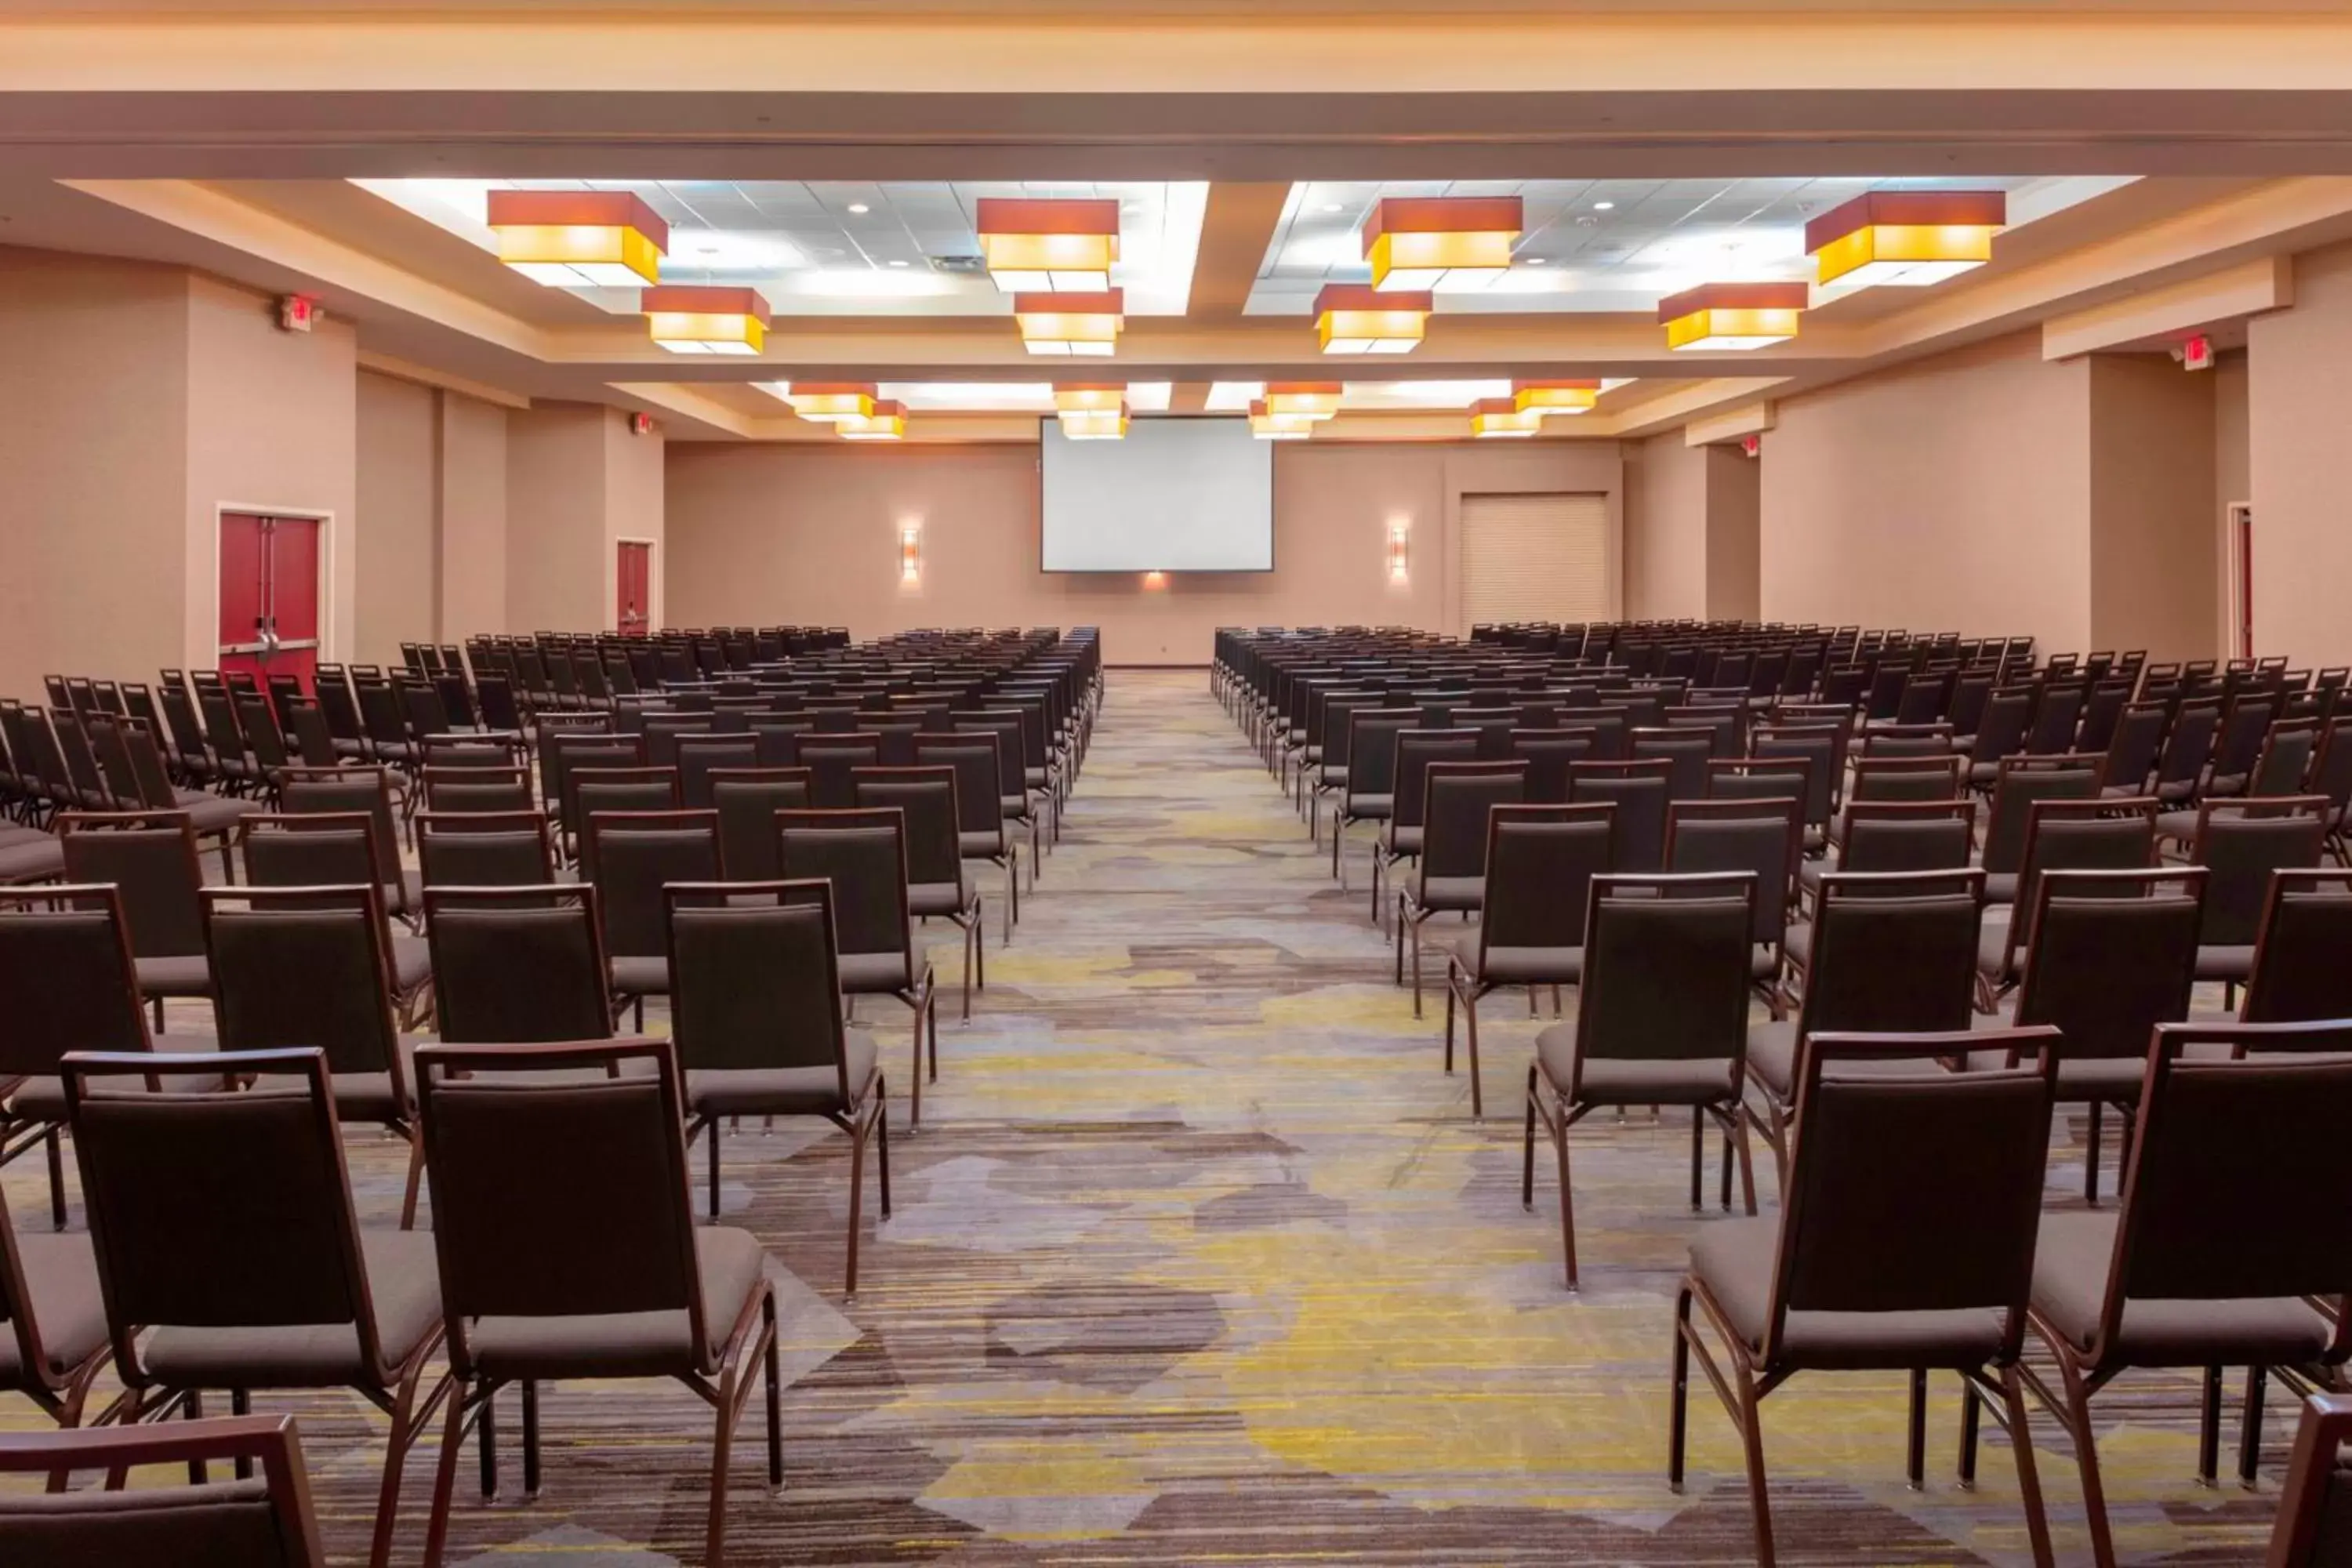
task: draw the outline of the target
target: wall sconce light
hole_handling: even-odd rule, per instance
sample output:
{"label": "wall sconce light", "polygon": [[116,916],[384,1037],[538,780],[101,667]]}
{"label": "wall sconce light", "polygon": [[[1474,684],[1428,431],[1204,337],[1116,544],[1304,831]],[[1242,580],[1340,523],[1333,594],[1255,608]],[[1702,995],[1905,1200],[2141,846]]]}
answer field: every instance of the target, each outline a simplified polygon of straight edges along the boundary
{"label": "wall sconce light", "polygon": [[920,580],[920,528],[910,525],[900,528],[899,533],[900,580],[903,584],[915,584]]}
{"label": "wall sconce light", "polygon": [[1147,591],[1161,591],[1166,588],[1168,580],[1165,573],[1158,570],[1145,572],[1142,578],[1142,584]]}
{"label": "wall sconce light", "polygon": [[1409,524],[1402,522],[1390,524],[1388,535],[1388,555],[1389,575],[1393,582],[1402,582],[1408,578],[1409,547]]}

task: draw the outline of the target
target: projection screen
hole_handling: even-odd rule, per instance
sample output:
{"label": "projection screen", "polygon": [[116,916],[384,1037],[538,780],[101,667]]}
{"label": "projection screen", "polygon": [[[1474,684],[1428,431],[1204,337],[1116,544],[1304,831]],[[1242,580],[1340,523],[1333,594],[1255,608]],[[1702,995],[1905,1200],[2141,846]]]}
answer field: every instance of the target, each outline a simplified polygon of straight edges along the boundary
{"label": "projection screen", "polygon": [[1046,572],[1265,572],[1273,570],[1273,443],[1254,437],[1245,419],[1216,417],[1138,417],[1122,439],[1073,441],[1063,435],[1056,420],[1042,422],[1042,567]]}

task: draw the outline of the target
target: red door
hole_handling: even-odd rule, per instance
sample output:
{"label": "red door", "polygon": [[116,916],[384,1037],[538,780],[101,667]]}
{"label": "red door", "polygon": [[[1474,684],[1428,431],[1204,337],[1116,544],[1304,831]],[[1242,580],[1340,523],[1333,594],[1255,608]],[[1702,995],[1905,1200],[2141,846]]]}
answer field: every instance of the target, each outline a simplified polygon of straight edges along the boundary
{"label": "red door", "polygon": [[309,691],[318,658],[320,633],[320,521],[226,512],[220,521],[219,614],[217,663],[222,672],[248,671],[264,686],[270,674],[292,674]]}
{"label": "red door", "polygon": [[622,542],[618,543],[616,627],[625,636],[646,636],[649,630],[650,612],[650,572],[651,544],[644,542]]}

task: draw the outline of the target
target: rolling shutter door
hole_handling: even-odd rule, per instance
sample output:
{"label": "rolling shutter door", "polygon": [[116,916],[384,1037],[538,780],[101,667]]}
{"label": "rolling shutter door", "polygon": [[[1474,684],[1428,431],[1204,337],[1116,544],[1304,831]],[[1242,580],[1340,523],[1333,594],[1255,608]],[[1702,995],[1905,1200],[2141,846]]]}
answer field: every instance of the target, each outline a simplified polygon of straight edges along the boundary
{"label": "rolling shutter door", "polygon": [[1612,620],[1616,615],[1605,495],[1594,493],[1465,495],[1462,499],[1462,626],[1530,621],[1576,623]]}

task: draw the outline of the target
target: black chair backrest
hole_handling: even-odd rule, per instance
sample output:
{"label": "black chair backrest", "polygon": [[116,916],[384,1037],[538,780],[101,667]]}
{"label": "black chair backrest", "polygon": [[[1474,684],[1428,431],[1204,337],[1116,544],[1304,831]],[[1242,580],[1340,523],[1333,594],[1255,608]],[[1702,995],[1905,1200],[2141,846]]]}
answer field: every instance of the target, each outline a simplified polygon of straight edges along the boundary
{"label": "black chair backrest", "polygon": [[203,879],[192,823],[184,813],[168,812],[152,815],[60,813],[55,822],[67,879],[77,883],[111,883],[117,887],[134,956],[143,958],[198,955],[205,951],[204,920],[199,896]]}
{"label": "black chair backrest", "polygon": [[0,889],[0,1011],[8,1026],[0,1030],[0,1083],[25,1077],[55,1075],[61,1058],[69,1051],[145,1052],[151,1045],[120,898],[112,885],[68,884]]}
{"label": "black chair backrest", "polygon": [[[1774,1368],[1794,1349],[1786,1334],[1790,1312],[1881,1313],[1997,1310],[2003,1317],[2002,1355],[2015,1355],[2021,1341],[2045,1173],[2057,1069],[2049,1030],[1934,1035],[1841,1030],[1811,1033],[1801,1044],[1793,1099],[1797,1112],[1761,1365]],[[1841,1074],[1842,1063],[1910,1059],[1990,1046],[2032,1058],[2024,1065],[1970,1073]]]}
{"label": "black chair backrest", "polygon": [[1523,762],[1429,763],[1424,769],[1423,848],[1417,866],[1423,883],[1433,878],[1484,878],[1491,807],[1524,803],[1528,764]]}
{"label": "black chair backrest", "polygon": [[1745,874],[1752,878],[1753,942],[1774,945],[1782,941],[1802,845],[1801,794],[1780,796],[1675,802],[1669,809],[1665,854],[1665,871],[1675,875]]}
{"label": "black chair backrest", "polygon": [[2201,941],[2209,946],[2244,946],[2255,942],[2273,872],[2317,867],[2327,833],[2324,796],[2286,796],[2256,801],[2210,800],[2201,805],[2190,859],[2210,871]]}
{"label": "black chair backrest", "polygon": [[2005,758],[1997,775],[1982,851],[1982,863],[1988,872],[2011,873],[2020,870],[2024,857],[2029,814],[2034,804],[2045,801],[2097,799],[2103,785],[2104,757],[2088,755],[2033,756]]}
{"label": "black chair backrest", "polygon": [[908,959],[910,984],[913,952],[908,913],[908,869],[904,815],[896,808],[782,811],[775,816],[783,879],[826,879],[832,882],[837,950],[842,955],[901,954]]}
{"label": "black chair backrest", "polygon": [[117,1490],[88,1488],[58,1496],[23,1491],[0,1493],[0,1552],[13,1568],[182,1568],[190,1564],[235,1564],[236,1568],[323,1568],[326,1563],[293,1417],[280,1415],[0,1434],[0,1474],[236,1461],[239,1469],[257,1460],[261,1479]]}
{"label": "black chair backrest", "polygon": [[672,1037],[682,1070],[767,1070],[832,1067],[839,1073],[839,1094],[845,1104],[851,1096],[829,882],[805,880],[675,887],[669,890],[668,927],[673,983]]}
{"label": "black chair backrest", "polygon": [[1585,957],[1578,1006],[1578,1069],[1592,1059],[1680,1060],[1743,1058],[1747,1039],[1755,890],[1753,877],[1735,871],[1688,875],[1601,875],[1591,879],[1581,935]]}
{"label": "black chair backrest", "polygon": [[2352,1016],[2352,870],[2283,869],[2273,874],[2250,977],[2246,983],[2240,1017],[2249,1023],[2316,1022]]}
{"label": "black chair backrest", "polygon": [[2039,877],[2032,904],[2020,903],[2015,923],[2029,933],[2016,1020],[2021,1025],[2052,1025],[2063,1031],[2062,1054],[2070,1057],[2141,1057],[2147,1053],[2154,1025],[2186,1019],[2193,988],[2205,872],[2197,867],[2167,869],[2046,870]]}
{"label": "black chair backrest", "polygon": [[630,1038],[495,1048],[430,1046],[417,1052],[425,1150],[451,1361],[460,1373],[471,1370],[470,1324],[484,1317],[570,1318],[632,1313],[684,1313],[685,1361],[695,1369],[710,1371],[713,1336],[705,1317],[685,1163],[683,1096],[675,1052],[667,1040]]}
{"label": "black chair backrest", "polygon": [[1966,1031],[1972,1018],[1984,873],[1979,870],[1914,873],[1830,873],[1822,879],[1811,953],[1801,999],[1799,1037],[1824,1030],[1914,1034]]}
{"label": "black chair backrest", "polygon": [[1476,760],[1478,738],[1475,731],[1444,729],[1407,729],[1397,735],[1392,784],[1393,799],[1391,824],[1395,826],[1421,826],[1423,810],[1426,803],[1426,769],[1433,762],[1466,763]]}
{"label": "black chair backrest", "polygon": [[288,768],[281,787],[280,810],[287,815],[366,813],[371,826],[380,867],[389,871],[399,865],[400,847],[388,773],[381,768],[356,768],[328,770]]}
{"label": "black chair backrest", "polygon": [[473,887],[538,887],[555,881],[554,851],[549,822],[537,809],[524,811],[467,813],[428,811],[419,815],[415,823],[421,879],[425,886]]}
{"label": "black chair backrest", "polygon": [[446,1043],[556,1042],[611,1037],[611,979],[602,944],[593,885],[562,883],[534,889],[426,888],[425,900],[436,992],[436,1034]]}
{"label": "black chair backrest", "polygon": [[1858,872],[1912,872],[1961,868],[1969,863],[1977,804],[1972,800],[1957,801],[1857,803],[1846,808],[1837,869]]}
{"label": "black chair backrest", "polygon": [[596,888],[605,951],[610,957],[660,957],[667,952],[665,887],[680,882],[710,883],[719,879],[719,825],[716,811],[598,812],[585,812],[582,863],[583,877]]}
{"label": "black chair backrest", "polygon": [[407,1105],[407,1087],[400,1067],[391,998],[393,978],[379,889],[371,884],[299,889],[208,888],[203,897],[214,986],[214,1016],[220,1048],[228,1052],[320,1047],[331,1074],[390,1073],[396,1104]]}
{"label": "black chair backrest", "polygon": [[852,778],[856,806],[859,808],[897,808],[903,816],[906,836],[907,875],[910,885],[955,886],[962,879],[955,770],[949,765],[922,767],[883,767],[856,770]]}
{"label": "black chair backrest", "polygon": [[[1616,808],[1613,870],[1631,873],[1654,872],[1663,868],[1667,810],[1672,794],[1675,763],[1663,757],[1624,761],[1576,762],[1570,765],[1569,797],[1571,804],[1608,803]],[[1694,759],[1704,781],[1706,758]]]}
{"label": "black chair backrest", "polygon": [[537,812],[540,805],[527,769],[510,766],[479,765],[444,766],[429,764],[422,769],[420,778],[424,810],[430,812],[464,813],[503,813]]}
{"label": "black chair backrest", "polygon": [[1583,942],[1589,883],[1611,869],[1613,807],[1607,805],[1502,805],[1490,808],[1479,936],[1482,948],[1572,949]]}

